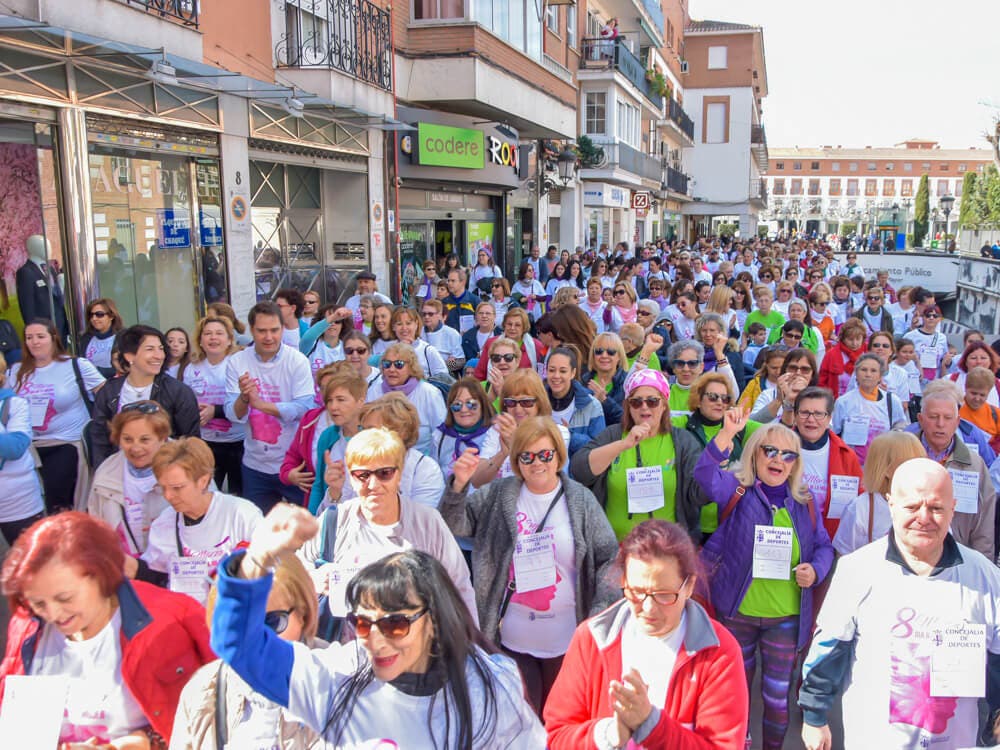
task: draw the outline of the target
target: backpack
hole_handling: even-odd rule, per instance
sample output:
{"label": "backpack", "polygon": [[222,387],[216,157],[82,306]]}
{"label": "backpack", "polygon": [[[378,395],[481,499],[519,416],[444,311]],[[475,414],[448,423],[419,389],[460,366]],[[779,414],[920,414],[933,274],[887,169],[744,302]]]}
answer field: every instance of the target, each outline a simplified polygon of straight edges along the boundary
{"label": "backpack", "polygon": [[15,328],[9,320],[4,319],[0,319],[0,352],[6,353],[20,348],[21,344]]}

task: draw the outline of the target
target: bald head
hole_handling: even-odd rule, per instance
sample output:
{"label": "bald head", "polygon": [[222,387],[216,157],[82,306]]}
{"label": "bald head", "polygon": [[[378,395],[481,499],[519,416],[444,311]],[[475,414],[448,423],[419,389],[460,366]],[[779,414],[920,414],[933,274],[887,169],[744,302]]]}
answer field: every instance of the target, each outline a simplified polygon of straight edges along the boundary
{"label": "bald head", "polygon": [[932,566],[940,559],[944,543],[954,514],[955,504],[951,477],[946,469],[936,462],[926,458],[914,458],[903,463],[897,468],[892,478],[889,502],[894,534],[897,544],[904,555]]}

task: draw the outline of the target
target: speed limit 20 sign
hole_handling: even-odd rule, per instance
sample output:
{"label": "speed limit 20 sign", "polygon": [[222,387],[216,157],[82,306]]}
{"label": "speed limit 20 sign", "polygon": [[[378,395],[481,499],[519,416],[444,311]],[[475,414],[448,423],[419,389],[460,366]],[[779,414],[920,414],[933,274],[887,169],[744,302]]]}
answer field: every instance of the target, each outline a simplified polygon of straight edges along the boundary
{"label": "speed limit 20 sign", "polygon": [[632,209],[639,210],[649,210],[651,203],[651,196],[649,192],[633,192],[632,196],[631,205]]}

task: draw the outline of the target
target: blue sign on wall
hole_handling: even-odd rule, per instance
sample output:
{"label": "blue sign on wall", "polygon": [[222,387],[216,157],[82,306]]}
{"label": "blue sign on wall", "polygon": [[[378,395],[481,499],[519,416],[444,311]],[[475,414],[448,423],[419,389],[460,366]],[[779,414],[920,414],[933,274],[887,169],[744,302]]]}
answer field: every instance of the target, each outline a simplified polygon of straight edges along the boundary
{"label": "blue sign on wall", "polygon": [[221,208],[217,206],[206,206],[200,210],[200,244],[204,247],[214,247],[223,245],[223,224],[221,216]]}
{"label": "blue sign on wall", "polygon": [[189,212],[183,209],[157,209],[158,227],[158,248],[163,249],[173,249],[191,247],[191,220]]}

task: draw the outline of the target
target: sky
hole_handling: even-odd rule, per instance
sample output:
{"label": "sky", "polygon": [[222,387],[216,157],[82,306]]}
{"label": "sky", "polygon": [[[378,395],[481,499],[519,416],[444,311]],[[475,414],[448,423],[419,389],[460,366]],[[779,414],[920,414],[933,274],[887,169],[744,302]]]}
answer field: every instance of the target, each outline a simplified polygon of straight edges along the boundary
{"label": "sky", "polygon": [[812,0],[689,0],[690,17],[762,25],[769,92],[764,101],[764,121],[769,147],[840,145],[846,147],[889,146],[913,137],[938,140],[943,148],[990,147],[982,137],[1000,111],[1000,48],[995,41],[1000,22],[1000,3],[995,0],[846,0],[822,3]]}

